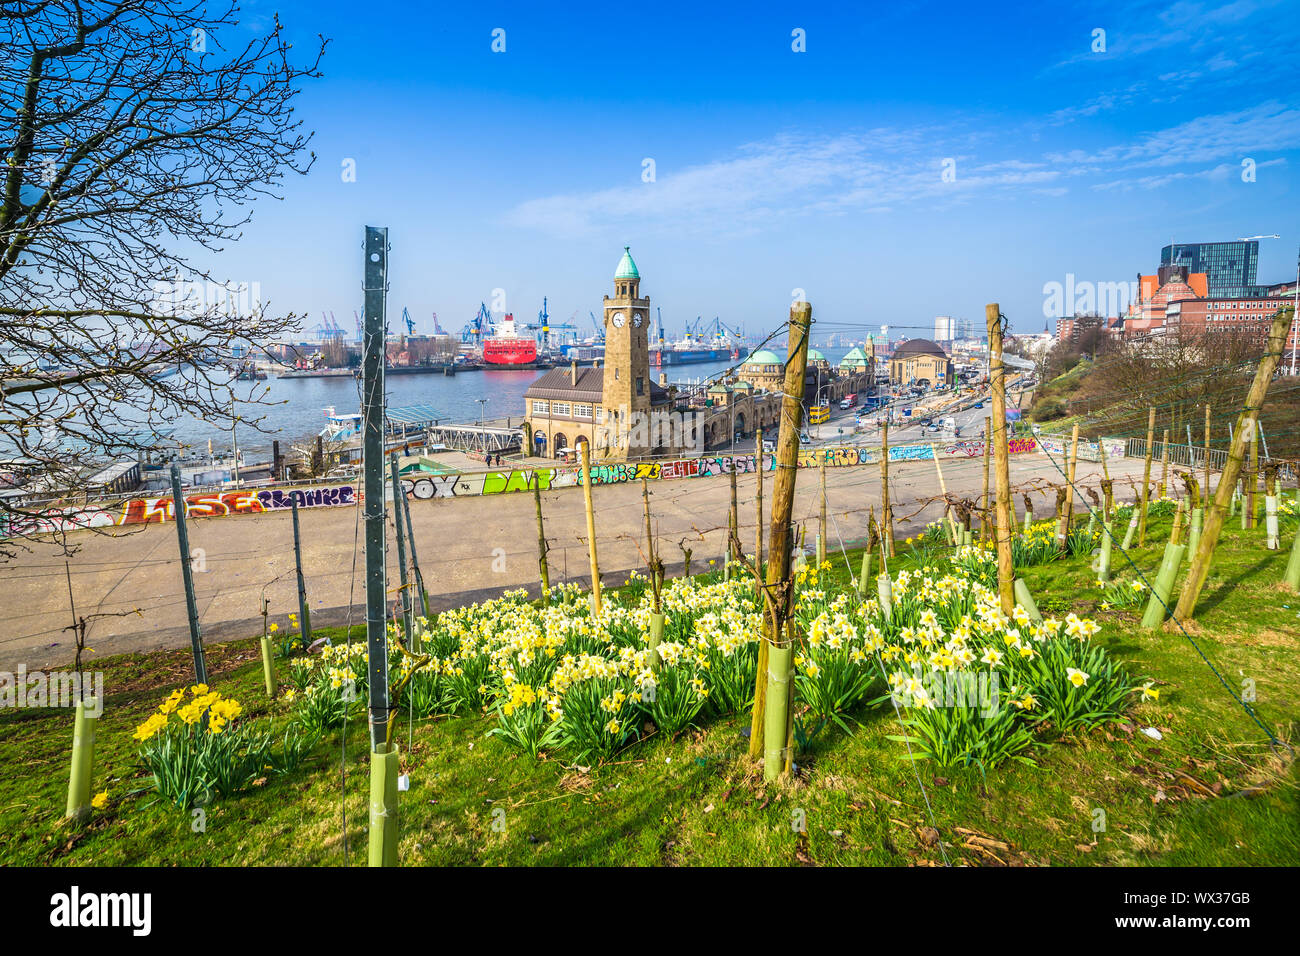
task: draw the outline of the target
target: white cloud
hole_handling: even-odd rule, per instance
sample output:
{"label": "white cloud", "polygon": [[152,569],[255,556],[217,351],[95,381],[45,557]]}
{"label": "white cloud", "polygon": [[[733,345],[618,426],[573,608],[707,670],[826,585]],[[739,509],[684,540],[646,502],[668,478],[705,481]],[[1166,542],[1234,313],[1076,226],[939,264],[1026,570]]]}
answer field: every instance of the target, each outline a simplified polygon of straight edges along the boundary
{"label": "white cloud", "polygon": [[[737,148],[734,154],[677,170],[658,165],[657,181],[542,197],[523,202],[505,214],[507,225],[564,237],[588,235],[628,226],[683,235],[735,236],[753,234],[792,217],[880,213],[911,204],[942,210],[980,198],[1061,197],[1072,183],[1098,190],[1155,189],[1185,181],[1227,179],[1247,156],[1263,168],[1284,161],[1271,154],[1300,147],[1300,110],[1273,101],[1239,111],[1196,117],[1124,142],[1025,156],[986,156],[996,142],[1017,142],[1015,130],[966,134],[955,128],[878,129],[867,132],[817,136],[786,134]],[[945,162],[956,175],[944,180]]]}

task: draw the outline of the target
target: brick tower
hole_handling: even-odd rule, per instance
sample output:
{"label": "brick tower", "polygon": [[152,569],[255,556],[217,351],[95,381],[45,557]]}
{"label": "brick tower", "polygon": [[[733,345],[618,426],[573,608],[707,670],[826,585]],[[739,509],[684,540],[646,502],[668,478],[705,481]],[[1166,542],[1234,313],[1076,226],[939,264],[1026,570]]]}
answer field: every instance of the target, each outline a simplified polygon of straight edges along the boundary
{"label": "brick tower", "polygon": [[649,455],[649,417],[651,406],[648,347],[649,298],[639,297],[640,275],[626,246],[614,276],[615,296],[604,296],[605,365],[603,372],[602,401],[606,441],[597,441],[596,456],[611,459],[634,458]]}

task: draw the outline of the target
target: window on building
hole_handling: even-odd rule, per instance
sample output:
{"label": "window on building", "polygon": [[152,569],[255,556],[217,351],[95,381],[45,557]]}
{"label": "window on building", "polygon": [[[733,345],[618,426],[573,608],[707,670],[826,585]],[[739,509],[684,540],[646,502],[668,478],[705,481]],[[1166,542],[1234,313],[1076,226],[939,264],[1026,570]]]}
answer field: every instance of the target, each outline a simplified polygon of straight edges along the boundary
{"label": "window on building", "polygon": [[567,416],[571,415],[571,408],[570,403],[556,401],[552,403],[552,414],[556,415]]}
{"label": "window on building", "polygon": [[589,404],[575,404],[573,410],[573,414],[575,418],[579,418],[592,419],[592,406]]}
{"label": "window on building", "polygon": [[597,422],[604,422],[604,408],[600,405],[596,405],[594,409],[594,420]]}
{"label": "window on building", "polygon": [[637,376],[636,383],[636,393],[640,395],[644,394],[643,378]]}
{"label": "window on building", "polygon": [[532,410],[534,414],[547,414],[549,410],[549,405],[548,401],[542,400],[532,400]]}

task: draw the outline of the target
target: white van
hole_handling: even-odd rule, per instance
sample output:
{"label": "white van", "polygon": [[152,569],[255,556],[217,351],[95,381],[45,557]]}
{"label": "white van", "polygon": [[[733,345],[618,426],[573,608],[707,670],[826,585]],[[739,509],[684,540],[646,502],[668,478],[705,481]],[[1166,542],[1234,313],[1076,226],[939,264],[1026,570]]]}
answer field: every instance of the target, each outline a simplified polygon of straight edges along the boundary
{"label": "white van", "polygon": [[955,433],[957,429],[956,422],[954,417],[949,416],[943,419],[942,426],[945,431],[953,432]]}

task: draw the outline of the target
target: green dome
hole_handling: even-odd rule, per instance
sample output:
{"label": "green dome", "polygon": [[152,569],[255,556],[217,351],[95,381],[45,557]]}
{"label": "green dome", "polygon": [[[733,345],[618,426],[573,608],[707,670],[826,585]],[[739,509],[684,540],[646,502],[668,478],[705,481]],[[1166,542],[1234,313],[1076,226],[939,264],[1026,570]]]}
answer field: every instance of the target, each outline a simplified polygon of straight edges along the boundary
{"label": "green dome", "polygon": [[760,349],[747,357],[744,364],[761,365],[777,365],[782,364],[782,360],[773,352],[766,349]]}
{"label": "green dome", "polygon": [[870,363],[866,356],[860,348],[855,347],[840,361],[840,368],[849,368],[868,365]]}
{"label": "green dome", "polygon": [[827,360],[824,354],[818,350],[810,348],[807,354],[807,361],[810,363],[827,361]]}
{"label": "green dome", "polygon": [[636,266],[630,254],[630,247],[625,246],[625,250],[616,270],[614,279],[639,279],[640,277]]}

